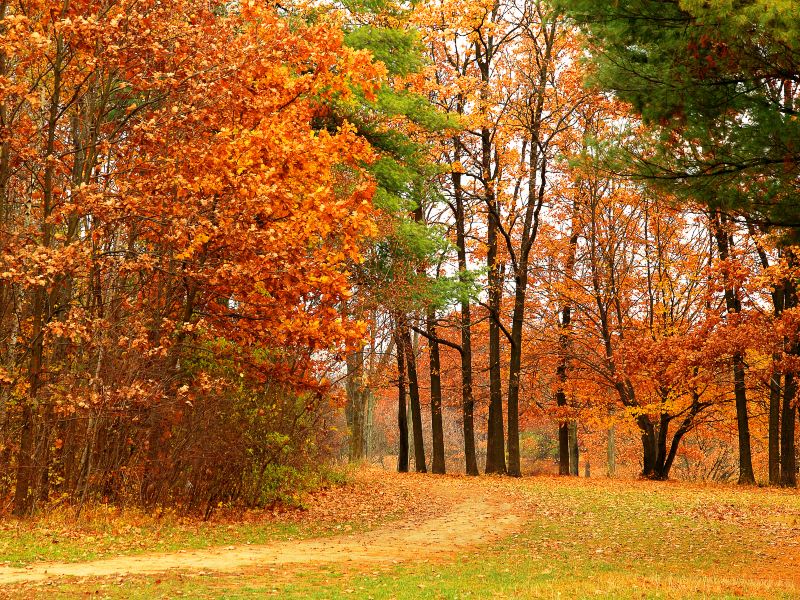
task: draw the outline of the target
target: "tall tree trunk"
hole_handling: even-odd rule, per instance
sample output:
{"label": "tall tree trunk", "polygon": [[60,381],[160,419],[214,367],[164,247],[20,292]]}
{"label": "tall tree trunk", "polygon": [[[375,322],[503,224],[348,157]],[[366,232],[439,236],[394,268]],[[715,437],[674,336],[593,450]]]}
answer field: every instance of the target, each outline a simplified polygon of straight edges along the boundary
{"label": "tall tree trunk", "polygon": [[437,339],[435,311],[431,308],[427,315],[427,331],[429,335],[428,341],[430,372],[430,379],[432,447],[432,472],[436,474],[445,474],[444,437],[442,415],[442,402],[439,343]]}
{"label": "tall tree trunk", "polygon": [[[796,373],[791,371],[785,374],[784,379],[783,402],[781,412],[781,435],[780,452],[781,474],[780,482],[783,487],[795,487],[797,482],[796,465],[795,417],[797,409],[795,403],[798,388]],[[786,308],[796,308],[798,304],[798,298],[796,284],[793,280],[787,280],[784,285],[785,295],[784,304]],[[783,342],[787,352],[795,359],[800,353],[800,344],[795,340],[787,340]],[[793,252],[789,250],[786,253],[789,266],[797,267],[797,258]]]}
{"label": "tall tree trunk", "polygon": [[556,31],[556,22],[547,23],[545,13],[537,11],[544,30],[544,47],[539,49],[542,53],[537,81],[530,93],[527,104],[532,108],[526,116],[528,140],[524,143],[521,153],[524,161],[525,145],[530,147],[528,159],[528,191],[520,237],[519,253],[515,253],[508,242],[512,236],[505,236],[514,269],[515,292],[510,345],[510,361],[507,410],[508,414],[508,474],[521,477],[519,426],[519,402],[523,332],[526,295],[529,277],[528,269],[530,252],[537,237],[539,225],[539,216],[544,200],[548,162],[545,150],[549,142],[542,136],[541,127],[548,87],[548,81],[551,69],[551,60]]}
{"label": "tall tree trunk", "polygon": [[527,282],[527,266],[520,265],[520,269],[524,268],[525,274],[518,273],[515,277],[515,298],[512,322],[511,341],[509,350],[510,358],[507,406],[508,422],[508,474],[517,477],[521,476],[521,464],[519,430],[519,396],[520,388],[523,323]]}
{"label": "tall tree trunk", "polygon": [[[480,164],[485,206],[487,211],[487,253],[489,328],[489,368],[490,394],[487,429],[487,446],[485,472],[506,474],[505,447],[500,356],[500,314],[502,291],[502,279],[498,254],[499,209],[495,187],[492,153],[492,133],[487,126],[482,126],[480,134]],[[475,59],[483,85],[480,94],[484,100],[491,80],[490,71],[496,49],[493,34],[481,31],[474,43]]]}
{"label": "tall tree trunk", "polygon": [[615,476],[616,464],[616,435],[615,426],[611,425],[608,429],[607,436],[607,477],[612,478]]}
{"label": "tall tree trunk", "polygon": [[[558,433],[559,447],[559,475],[570,476],[570,454],[569,431],[569,421],[562,421],[559,425]],[[557,401],[558,406],[563,406],[566,404],[564,396]]]}
{"label": "tall tree trunk", "polygon": [[416,472],[427,472],[425,456],[419,388],[416,366],[416,358],[408,324],[403,317],[400,333],[403,339],[409,393],[412,424],[415,465]]}
{"label": "tall tree trunk", "polygon": [[734,386],[739,445],[740,473],[738,483],[743,484],[755,484],[755,479],[752,464],[748,413],[747,406],[744,359],[741,353],[736,352],[733,356]]}
{"label": "tall tree trunk", "polygon": [[348,354],[346,363],[347,371],[347,380],[346,384],[348,421],[350,426],[350,437],[349,458],[351,462],[357,462],[365,459],[365,430],[367,393],[364,384],[364,353],[363,348]]}
{"label": "tall tree trunk", "polygon": [[[572,310],[571,302],[567,299],[563,303],[560,311],[559,356],[559,361],[556,371],[557,387],[555,396],[557,406],[563,410],[567,404],[565,389],[566,385],[570,346],[569,333]],[[569,241],[569,251],[565,267],[565,279],[571,279],[574,274],[579,234],[578,213],[578,203],[573,201],[571,231]],[[559,475],[570,475],[569,420],[564,418],[559,425]]]}
{"label": "tall tree trunk", "polygon": [[571,420],[568,425],[569,462],[569,474],[573,476],[579,476],[579,451],[578,438],[577,421]]}
{"label": "tall tree trunk", "polygon": [[639,415],[636,420],[640,430],[643,450],[643,466],[641,476],[651,479],[654,475],[656,467],[656,453],[657,443],[655,429],[650,419],[647,415]]}
{"label": "tall tree trunk", "polygon": [[409,446],[408,442],[409,436],[406,402],[406,379],[404,338],[399,334],[399,324],[395,331],[395,340],[397,360],[398,376],[398,462],[397,468],[398,472],[409,472]]}
{"label": "tall tree trunk", "polygon": [[[768,439],[768,463],[769,481],[770,485],[779,485],[781,480],[781,467],[780,452],[781,430],[780,424],[781,410],[781,392],[782,374],[776,370],[774,370],[769,383],[769,404]],[[774,369],[777,369],[777,363],[780,359],[780,355],[773,355],[773,361]]]}
{"label": "tall tree trunk", "polygon": [[[489,323],[489,367],[490,395],[487,431],[486,473],[506,474],[502,391],[501,370],[500,328],[502,288],[502,278],[498,256],[498,208],[494,192],[491,187],[491,183],[487,183],[486,200],[488,215],[487,244],[488,291]],[[485,172],[489,174],[491,167],[491,144],[489,131],[485,127],[482,131],[483,161]]]}
{"label": "tall tree trunk", "polygon": [[[781,431],[780,422],[781,408],[782,374],[779,366],[782,356],[781,351],[775,351],[772,356],[773,371],[769,384],[768,453],[768,472],[770,485],[780,485],[780,445]],[[773,305],[773,314],[776,320],[780,318],[783,312],[790,283],[784,284],[774,284],[771,293]],[[756,228],[752,222],[748,221],[748,230],[756,248],[760,261],[762,269],[767,270],[770,266],[769,257],[766,250],[760,242]],[[786,346],[786,340],[784,340],[784,350]]]}
{"label": "tall tree trunk", "polygon": [[[467,475],[478,475],[478,470],[475,445],[474,422],[474,404],[472,372],[471,323],[470,303],[469,298],[462,294],[461,307],[461,348],[462,406],[465,466]],[[456,239],[459,275],[462,285],[466,284],[467,280],[466,239],[465,224],[465,211],[460,172],[453,172],[452,178],[456,208]],[[458,141],[453,143],[458,149]]]}
{"label": "tall tree trunk", "polygon": [[784,394],[781,419],[781,485],[787,487],[795,487],[797,483],[796,472],[795,433],[795,413],[796,409],[794,405],[797,389],[797,383],[794,374],[787,372],[785,379]]}
{"label": "tall tree trunk", "polygon": [[[752,463],[745,377],[745,366],[743,354],[737,351],[733,353],[732,360],[734,380],[734,390],[738,433],[739,455],[739,484],[754,484],[755,480]],[[712,222],[720,259],[725,262],[730,256],[731,240],[724,226],[724,217],[718,210],[712,214]],[[724,292],[727,312],[731,315],[741,312],[741,302],[734,282],[729,282],[726,275]]]}

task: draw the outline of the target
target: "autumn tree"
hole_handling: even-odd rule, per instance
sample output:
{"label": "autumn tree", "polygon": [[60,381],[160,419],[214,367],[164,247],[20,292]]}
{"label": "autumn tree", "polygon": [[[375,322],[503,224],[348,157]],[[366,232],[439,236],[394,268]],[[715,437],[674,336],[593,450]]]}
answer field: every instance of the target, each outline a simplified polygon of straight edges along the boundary
{"label": "autumn tree", "polygon": [[[338,308],[349,295],[348,265],[358,260],[361,240],[372,232],[372,181],[363,168],[373,157],[369,144],[346,123],[331,132],[313,125],[332,98],[345,98],[358,89],[372,94],[379,71],[366,53],[345,48],[340,27],[323,20],[312,25],[272,8],[245,3],[234,8],[188,2],[95,5],[3,2],[0,25],[3,30],[0,95],[2,142],[2,314],[4,430],[17,438],[3,437],[7,468],[15,465],[14,512],[24,515],[55,486],[79,499],[97,488],[122,493],[121,482],[140,481],[142,501],[165,500],[179,481],[190,481],[201,502],[238,492],[223,481],[206,479],[207,466],[174,452],[173,444],[201,414],[211,397],[234,397],[244,381],[255,390],[284,386],[296,400],[297,419],[316,410],[327,388],[316,359],[356,344],[362,330],[344,322]],[[276,460],[292,439],[277,436],[265,460]],[[198,442],[180,438],[185,449]]]}

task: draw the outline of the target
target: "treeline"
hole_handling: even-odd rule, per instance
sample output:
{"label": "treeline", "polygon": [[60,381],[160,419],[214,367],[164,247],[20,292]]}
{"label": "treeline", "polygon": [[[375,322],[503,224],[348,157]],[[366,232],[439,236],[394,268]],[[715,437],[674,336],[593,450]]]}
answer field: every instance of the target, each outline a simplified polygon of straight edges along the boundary
{"label": "treeline", "polygon": [[265,505],[335,455],[346,416],[351,460],[363,459],[374,436],[380,392],[392,387],[399,469],[446,471],[443,409],[458,404],[465,471],[522,475],[524,430],[545,418],[559,439],[561,473],[576,472],[576,420],[607,432],[612,456],[615,427],[638,430],[643,476],[666,479],[687,435],[737,430],[741,483],[753,483],[752,437],[769,439],[769,482],[795,485],[797,334],[797,152],[795,18],[787,7],[764,12],[759,1],[745,5],[742,18],[730,18],[721,2],[692,8],[676,2],[458,2],[447,0],[412,6],[391,2],[237,4],[173,0],[56,2],[0,0],[0,510],[23,515],[54,501],[76,504],[98,500],[172,505],[209,514],[221,501]]}
{"label": "treeline", "polygon": [[[796,485],[797,355],[797,169],[796,64],[786,46],[799,23],[787,8],[760,14],[757,2],[747,6],[746,21],[732,16],[721,2],[690,9],[677,2],[498,2],[469,4],[441,1],[417,8],[409,21],[419,34],[430,65],[412,84],[442,110],[458,116],[460,127],[432,141],[430,152],[441,168],[436,193],[421,199],[413,218],[440,232],[450,243],[422,256],[405,252],[417,270],[393,272],[390,298],[365,285],[357,297],[372,310],[382,310],[391,320],[373,329],[372,352],[395,354],[400,471],[409,469],[409,453],[417,471],[444,472],[442,406],[460,404],[465,472],[522,474],[521,432],[525,426],[545,420],[558,428],[560,473],[577,474],[576,419],[608,437],[609,474],[614,472],[615,428],[638,430],[640,474],[666,480],[688,434],[725,438],[731,426],[737,431],[738,482],[755,483],[752,446],[769,446],[763,478],[773,484]],[[426,461],[421,412],[429,398],[432,457]],[[351,392],[355,441],[362,439],[363,404]],[[372,371],[348,365],[351,377]],[[388,384],[372,375],[373,387]]]}
{"label": "treeline", "polygon": [[372,98],[384,69],[345,44],[341,23],[256,3],[230,4],[187,1],[40,2],[3,0],[0,4],[0,508],[22,515],[51,501],[81,504],[86,500],[170,504],[207,512],[224,501],[271,502],[276,489],[329,454],[326,423],[331,421],[327,359],[360,340],[361,329],[347,324],[339,307],[350,294],[347,268],[359,258],[361,242],[373,233],[373,182],[363,168],[374,156],[366,139],[346,125],[330,130],[320,127],[334,103],[359,95]]}

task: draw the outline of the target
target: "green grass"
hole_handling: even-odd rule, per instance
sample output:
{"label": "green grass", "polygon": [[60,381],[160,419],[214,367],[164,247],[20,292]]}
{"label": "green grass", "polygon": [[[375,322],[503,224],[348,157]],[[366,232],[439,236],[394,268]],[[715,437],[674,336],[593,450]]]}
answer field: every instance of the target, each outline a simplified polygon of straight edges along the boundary
{"label": "green grass", "polygon": [[800,494],[784,491],[695,486],[671,483],[584,481],[539,478],[499,483],[516,496],[520,510],[531,517],[522,532],[497,544],[443,560],[381,565],[311,565],[275,568],[263,567],[246,574],[184,575],[171,574],[87,583],[64,583],[56,586],[16,588],[21,596],[73,597],[90,592],[96,597],[127,598],[359,598],[389,599],[446,598],[797,598],[800,594],[798,566],[800,558],[800,532]]}
{"label": "green grass", "polygon": [[112,555],[176,551],[180,549],[194,549],[231,544],[262,544],[278,540],[296,539],[324,533],[318,528],[292,523],[248,523],[229,525],[225,524],[180,522],[174,521],[160,522],[148,520],[139,526],[120,526],[113,522],[95,522],[90,525],[82,525],[79,531],[70,532],[63,529],[44,526],[20,524],[16,529],[7,528],[0,531],[0,564],[11,566],[21,566],[42,561],[67,562],[88,561]]}

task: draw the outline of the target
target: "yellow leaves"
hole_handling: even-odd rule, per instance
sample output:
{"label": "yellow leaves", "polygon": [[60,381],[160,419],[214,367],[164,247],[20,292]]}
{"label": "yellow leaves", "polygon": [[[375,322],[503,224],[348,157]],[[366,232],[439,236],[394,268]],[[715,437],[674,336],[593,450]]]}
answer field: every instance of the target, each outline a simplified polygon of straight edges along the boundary
{"label": "yellow leaves", "polygon": [[179,260],[184,260],[192,257],[204,244],[210,240],[210,236],[204,233],[199,233],[194,236],[194,238],[188,248],[182,252],[176,254],[175,258]]}

